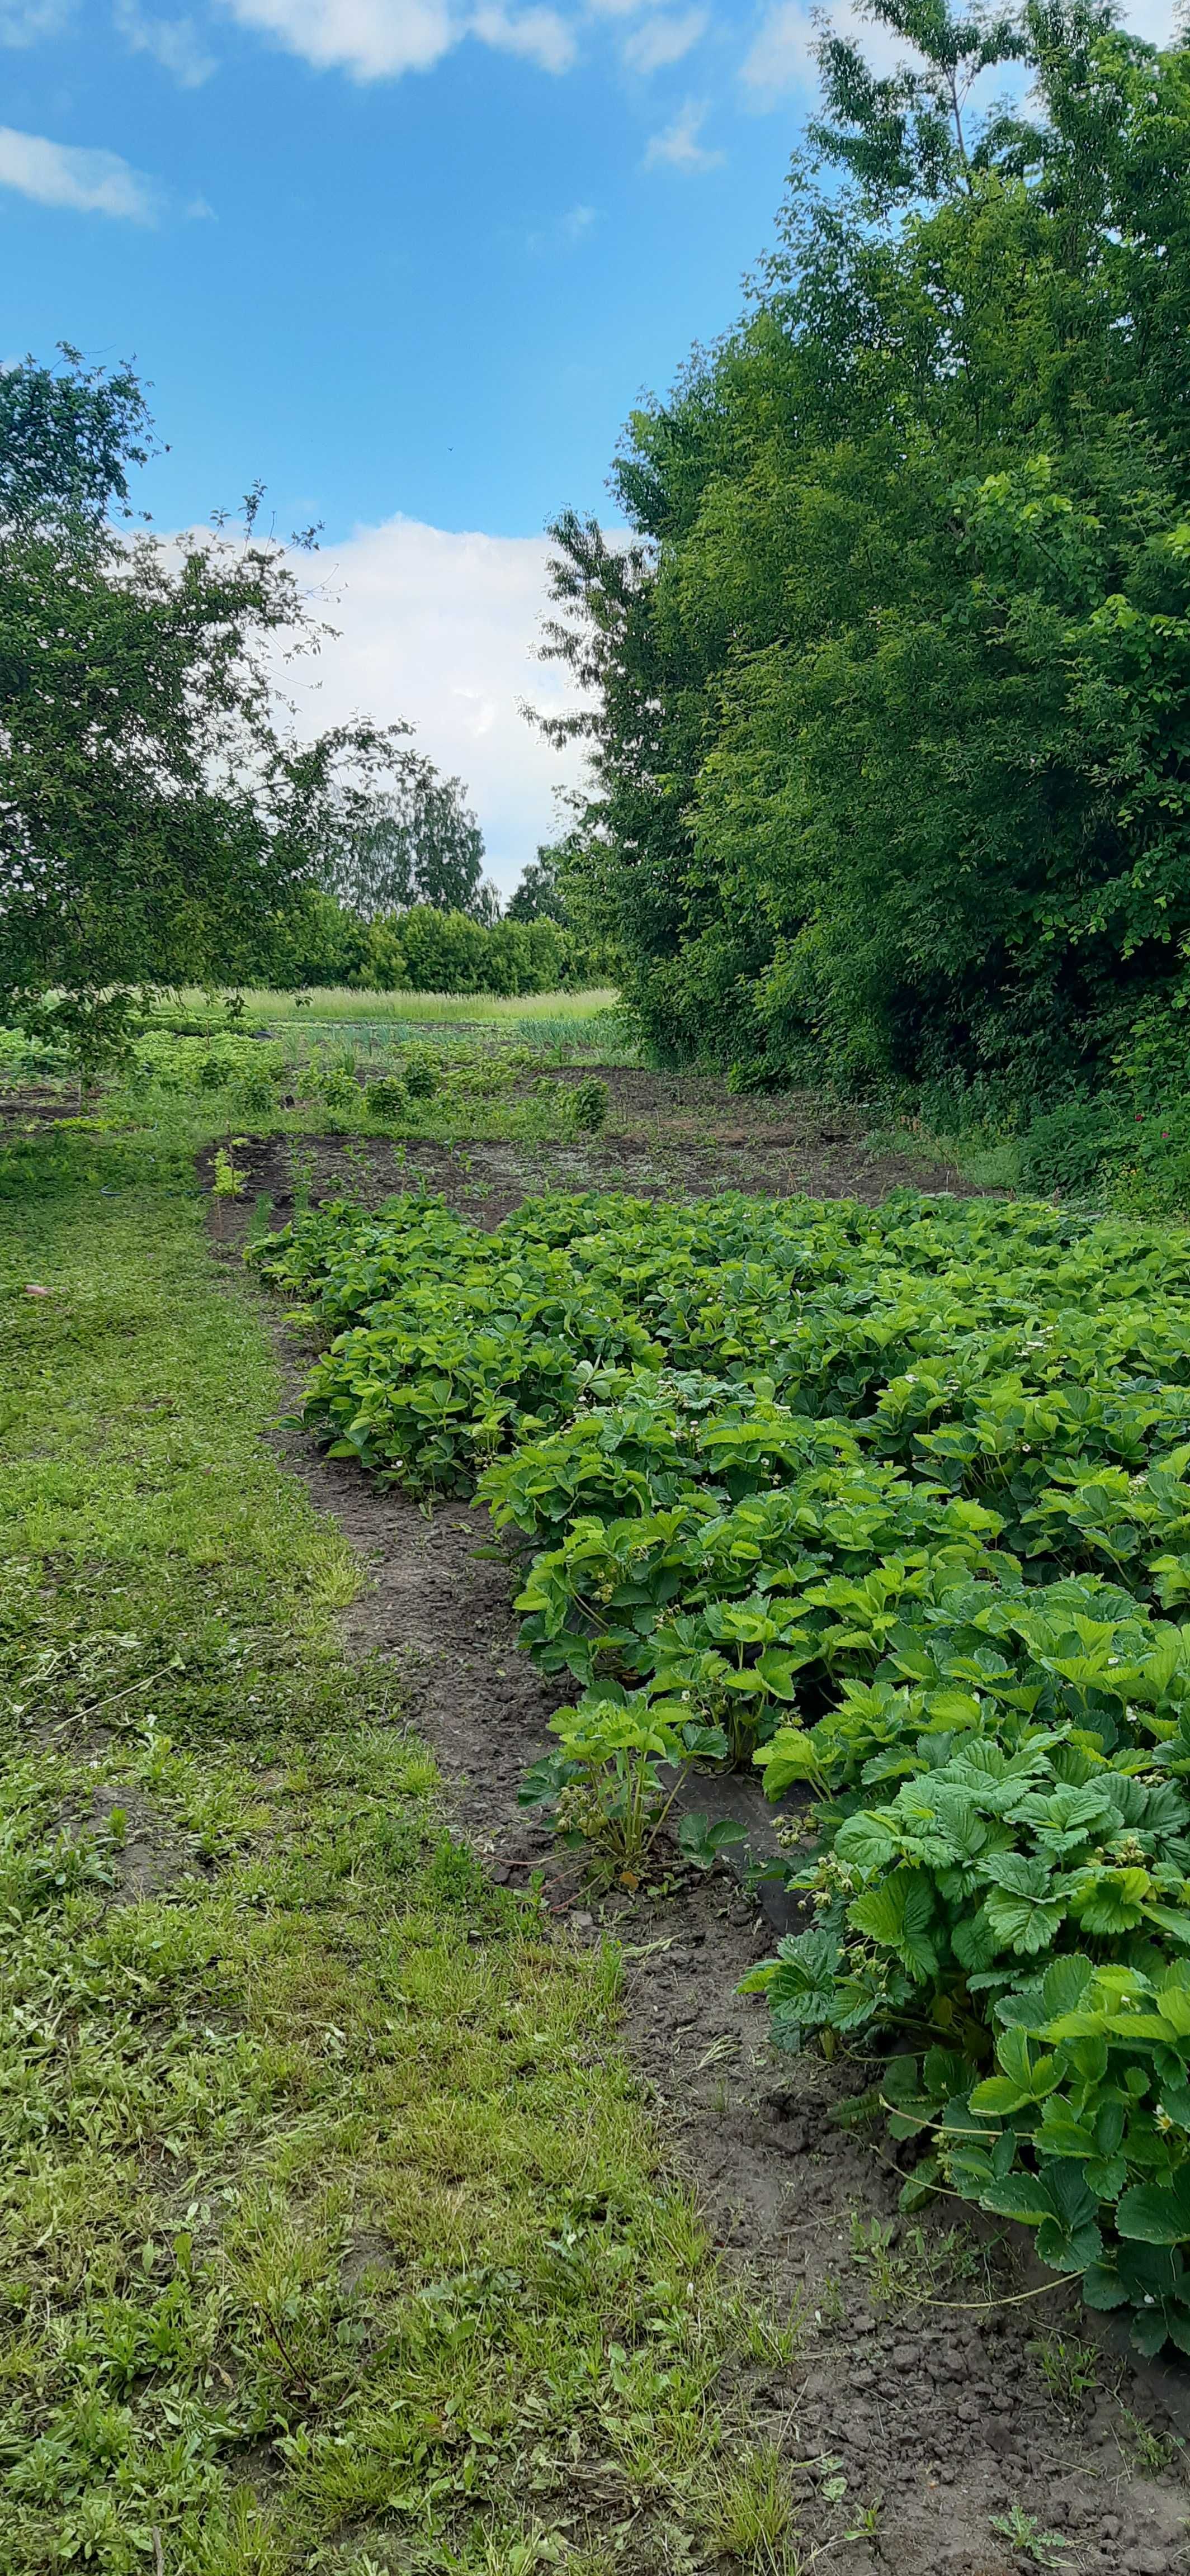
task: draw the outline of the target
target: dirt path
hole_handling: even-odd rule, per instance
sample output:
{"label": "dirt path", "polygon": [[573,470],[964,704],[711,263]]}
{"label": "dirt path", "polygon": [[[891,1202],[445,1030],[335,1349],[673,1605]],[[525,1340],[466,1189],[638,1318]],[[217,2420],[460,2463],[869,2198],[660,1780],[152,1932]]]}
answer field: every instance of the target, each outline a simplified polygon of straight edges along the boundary
{"label": "dirt path", "polygon": [[[736,1993],[740,1976],[772,1947],[773,1929],[730,1875],[669,1884],[647,1898],[595,1897],[515,1802],[519,1772],[547,1743],[548,1718],[565,1693],[542,1679],[517,1645],[510,1570],[475,1553],[492,1539],[485,1516],[458,1502],[426,1512],[401,1494],[379,1493],[350,1465],[321,1458],[299,1433],[284,1434],[286,1453],[320,1508],[333,1513],[364,1561],[368,1579],[344,1622],[349,1646],[393,1658],[447,1781],[450,1814],[502,1880],[521,1881],[538,1868],[565,1937],[592,1940],[613,1929],[626,1957],[626,2039],[676,2159],[695,2187],[727,2257],[747,2264],[779,2312],[800,2318],[798,2358],[752,2391],[753,2432],[779,2442],[805,2487],[804,2548],[839,2530],[838,2481],[846,2481],[843,2518],[856,2537],[831,2542],[828,2564],[842,2576],[1009,2576],[1009,2571],[1054,2567],[1078,2576],[1187,2576],[1190,2499],[1183,2463],[1190,2405],[1181,2377],[1136,2366],[1080,2307],[1075,2290],[1033,2266],[1023,2234],[997,2234],[960,2207],[916,2221],[898,2215],[900,2182],[881,2123],[845,2119],[875,2069],[770,2055],[763,2006]],[[266,1305],[290,1371],[301,1358]]]}

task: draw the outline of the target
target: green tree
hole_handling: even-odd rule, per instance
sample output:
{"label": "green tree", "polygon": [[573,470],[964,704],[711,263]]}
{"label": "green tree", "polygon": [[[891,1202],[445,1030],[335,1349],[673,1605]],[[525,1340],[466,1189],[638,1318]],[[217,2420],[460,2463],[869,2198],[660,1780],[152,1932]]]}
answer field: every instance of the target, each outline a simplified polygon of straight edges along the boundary
{"label": "green tree", "polygon": [[0,372],[0,526],[59,527],[65,517],[97,530],[113,510],[131,517],[128,467],[145,465],[152,451],[152,427],[143,389],[130,364],[112,372],[85,368],[79,351],[62,342],[60,368],[40,367],[32,357]]}
{"label": "green tree", "polygon": [[56,370],[25,362],[0,380],[0,1014],[70,1044],[84,1068],[118,1048],[147,985],[236,980],[275,931],[277,916],[316,875],[330,822],[370,796],[402,747],[395,732],[354,725],[301,744],[280,724],[268,656],[311,637],[311,616],[281,547],[258,532],[259,491],[247,496],[242,537],[220,528],[177,547],[113,528],[110,511],[127,511],[128,470],[145,456],[148,417],[133,373],[88,372],[68,349]]}
{"label": "green tree", "polygon": [[484,842],[476,818],[464,803],[465,792],[459,779],[443,777],[426,756],[396,743],[386,779],[371,797],[344,797],[341,810],[332,816],[327,855],[328,882],[338,898],[367,921],[423,903],[441,911],[483,912],[491,906],[482,881]]}
{"label": "green tree", "polygon": [[560,853],[554,846],[540,845],[534,859],[527,862],[506,908],[506,917],[513,921],[526,922],[548,919],[562,925],[566,919],[565,901],[560,881]]}
{"label": "green tree", "polygon": [[[589,522],[559,521],[554,643],[595,695],[588,730],[598,787],[585,860],[591,897],[627,956],[627,994],[655,1048],[734,1060],[742,1078],[986,1079],[1033,1090],[1100,1068],[1136,1010],[1177,983],[1190,927],[1190,760],[1183,740],[1190,610],[1190,357],[1175,318],[1190,285],[1190,51],[1159,52],[1120,31],[1106,7],[1031,3],[1019,20],[950,11],[938,0],[873,0],[868,13],[914,48],[908,68],[877,78],[855,44],[823,36],[824,107],[814,139],[829,169],[796,163],[775,249],[760,269],[741,328],[630,422],[615,479],[633,540],[613,548]],[[1030,105],[972,114],[971,91],[1001,64],[1026,75]]]}

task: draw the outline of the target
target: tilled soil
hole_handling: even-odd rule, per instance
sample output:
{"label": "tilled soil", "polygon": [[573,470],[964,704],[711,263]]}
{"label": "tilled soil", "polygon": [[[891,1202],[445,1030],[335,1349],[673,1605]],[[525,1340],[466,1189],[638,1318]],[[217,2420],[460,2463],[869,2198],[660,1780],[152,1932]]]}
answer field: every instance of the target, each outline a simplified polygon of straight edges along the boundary
{"label": "tilled soil", "polygon": [[[973,1195],[975,1186],[945,1162],[886,1151],[870,1141],[864,1112],[847,1106],[828,1112],[812,1095],[741,1099],[706,1077],[662,1075],[635,1068],[595,1068],[610,1093],[609,1124],[599,1135],[546,1143],[398,1141],[386,1135],[249,1137],[234,1150],[250,1194],[264,1194],[285,1215],[298,1187],[314,1199],[346,1195],[371,1205],[413,1184],[445,1192],[455,1205],[485,1226],[495,1225],[530,1192],[546,1188],[618,1190],[645,1197],[710,1196],[729,1189],[769,1195],[847,1196],[875,1205],[896,1188]],[[592,1067],[562,1068],[562,1084],[589,1078]]]}
{"label": "tilled soil", "polygon": [[[656,2106],[670,2155],[694,2185],[725,2259],[745,2267],[780,2318],[799,2321],[795,2362],[760,2373],[747,2390],[752,2436],[777,2439],[805,2496],[799,2543],[846,2576],[997,2576],[1048,2566],[1079,2576],[1188,2576],[1190,2499],[1182,2463],[1190,2424],[1190,2386],[1180,2373],[1137,2365],[1064,2284],[1037,2268],[1023,2231],[994,2231],[956,2202],[918,2221],[898,2214],[902,2177],[882,2125],[846,2117],[879,2070],[868,2064],[772,2056],[762,2001],[738,1996],[739,1978],[772,1948],[773,1926],[728,1872],[693,1880],[664,1865],[652,1890],[594,1892],[571,1856],[558,1856],[515,1798],[521,1769],[548,1744],[548,1719],[565,1692],[542,1678],[518,1647],[511,1567],[477,1554],[493,1537],[485,1515],[460,1502],[425,1511],[402,1494],[377,1492],[351,1465],[320,1457],[299,1432],[279,1434],[318,1507],[333,1513],[365,1563],[366,1582],[344,1621],[350,1647],[394,1660],[417,1724],[437,1750],[451,1814],[501,1881],[523,1884],[538,1869],[562,1938],[589,1941],[611,1931],[623,1947],[626,1974],[625,2043]],[[750,1787],[740,1797],[762,1843],[768,1829]],[[451,1197],[461,1205],[470,1176],[454,1167]],[[301,1360],[272,1314],[288,1366]],[[320,1163],[322,1190],[344,1186]],[[244,1210],[214,1212],[242,1229]],[[335,1140],[310,1140],[329,1161]],[[490,1200],[469,1211],[495,1219]],[[270,1188],[263,1156],[253,1175]]]}

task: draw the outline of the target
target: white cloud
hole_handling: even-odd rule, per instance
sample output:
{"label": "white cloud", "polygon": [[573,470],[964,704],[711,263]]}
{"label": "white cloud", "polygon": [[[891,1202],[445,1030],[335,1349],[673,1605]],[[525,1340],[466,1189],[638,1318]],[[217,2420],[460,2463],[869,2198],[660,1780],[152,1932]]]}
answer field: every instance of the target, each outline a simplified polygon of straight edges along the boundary
{"label": "white cloud", "polygon": [[580,779],[583,765],[579,746],[557,754],[518,712],[522,699],[553,713],[578,702],[568,672],[536,658],[541,621],[548,610],[546,563],[552,547],[545,536],[514,538],[450,532],[398,517],[378,527],[360,528],[350,539],[314,558],[293,557],[298,580],[327,585],[324,613],[338,632],[308,668],[285,666],[280,684],[297,702],[300,723],[311,732],[361,713],[382,724],[403,717],[417,725],[417,743],[445,772],[461,776],[484,829],[490,873],[509,892],[538,842],[553,837],[553,790]]}
{"label": "white cloud", "polygon": [[553,73],[568,69],[576,57],[575,39],[565,20],[554,9],[540,5],[513,12],[491,0],[470,16],[452,10],[448,0],[223,0],[240,24],[268,34],[317,69],[341,68],[359,81],[396,77],[408,71],[430,69],[469,33],[493,48],[518,54]]}
{"label": "white cloud", "polygon": [[812,49],[819,33],[809,9],[801,5],[801,0],[778,0],[778,5],[769,10],[741,66],[740,77],[746,88],[756,94],[754,104],[768,106],[793,90],[812,89],[817,78]]}
{"label": "white cloud", "polygon": [[277,41],[318,69],[341,68],[361,80],[391,77],[413,69],[429,69],[458,40],[444,0],[224,0],[234,17],[243,25],[274,36]]}
{"label": "white cloud", "polygon": [[577,203],[545,227],[533,230],[526,237],[526,248],[533,256],[540,256],[575,247],[584,239],[598,220],[598,210],[587,204]]}
{"label": "white cloud", "polygon": [[468,23],[467,31],[492,48],[519,55],[536,63],[541,69],[558,75],[570,69],[576,59],[577,48],[573,32],[556,11],[547,7],[533,6],[513,16],[500,6],[486,6],[478,10]]}
{"label": "white cloud", "polygon": [[829,21],[830,31],[857,41],[867,61],[881,75],[889,73],[902,61],[918,59],[914,47],[882,22],[869,19],[849,0],[823,13],[801,0],[778,0],[766,16],[743,63],[740,76],[746,88],[754,93],[751,104],[763,108],[774,106],[791,92],[813,93],[819,80],[813,51],[824,31],[824,18]]}
{"label": "white cloud", "polygon": [[623,58],[629,69],[645,75],[681,60],[702,37],[709,22],[709,12],[703,8],[695,8],[680,16],[659,15],[651,17],[628,37],[623,48]]}
{"label": "white cloud", "polygon": [[1173,41],[1179,20],[1178,0],[1126,0],[1122,10],[1122,23],[1130,31],[1150,43],[1166,47]]}
{"label": "white cloud", "polygon": [[200,87],[217,69],[216,57],[206,47],[192,18],[160,19],[144,15],[136,0],[116,0],[114,19],[117,30],[131,51],[148,54],[183,88]]}
{"label": "white cloud", "polygon": [[709,102],[700,103],[691,99],[686,101],[673,122],[667,129],[651,138],[645,156],[645,167],[666,164],[688,172],[705,171],[721,164],[726,156],[722,151],[705,147],[698,139],[708,111]]}
{"label": "white cloud", "polygon": [[113,152],[65,145],[0,126],[0,186],[7,186],[42,205],[96,213],[147,223],[154,221],[157,199],[155,184]]}
{"label": "white cloud", "polygon": [[19,48],[31,45],[60,32],[73,12],[73,0],[0,0],[0,42],[7,46]]}

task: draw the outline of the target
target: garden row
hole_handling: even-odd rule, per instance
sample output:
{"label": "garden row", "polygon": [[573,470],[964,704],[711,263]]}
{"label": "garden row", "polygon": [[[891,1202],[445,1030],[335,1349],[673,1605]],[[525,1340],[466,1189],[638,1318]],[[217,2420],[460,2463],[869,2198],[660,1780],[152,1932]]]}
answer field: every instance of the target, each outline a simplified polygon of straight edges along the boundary
{"label": "garden row", "polygon": [[[1190,1575],[1190,1246],[1159,1231],[1002,1202],[892,1199],[879,1208],[726,1198],[691,1207],[556,1194],[533,1201],[485,1236],[432,1199],[405,1197],[371,1220],[345,1205],[310,1212],[250,1254],[273,1284],[298,1295],[326,1340],[307,1387],[305,1418],[335,1453],[416,1492],[477,1492],[524,1550],[523,1642],[547,1672],[572,1672],[580,1694],[554,1721],[559,1750],[530,1774],[525,1794],[631,1871],[658,1832],[676,1781],[690,1764],[758,1763],[772,1796],[798,1791],[782,1869],[810,1920],[754,1981],[769,1990],[774,2037],[793,2048],[815,2031],[890,2041],[882,2093],[898,2138],[918,2141],[906,2195],[944,2188],[1036,2227],[1038,2254],[1101,2307],[1128,2306],[1140,2350],[1190,2344],[1190,1632],[1176,1623]],[[686,1823],[688,1856],[711,1858],[718,1833]]]}

